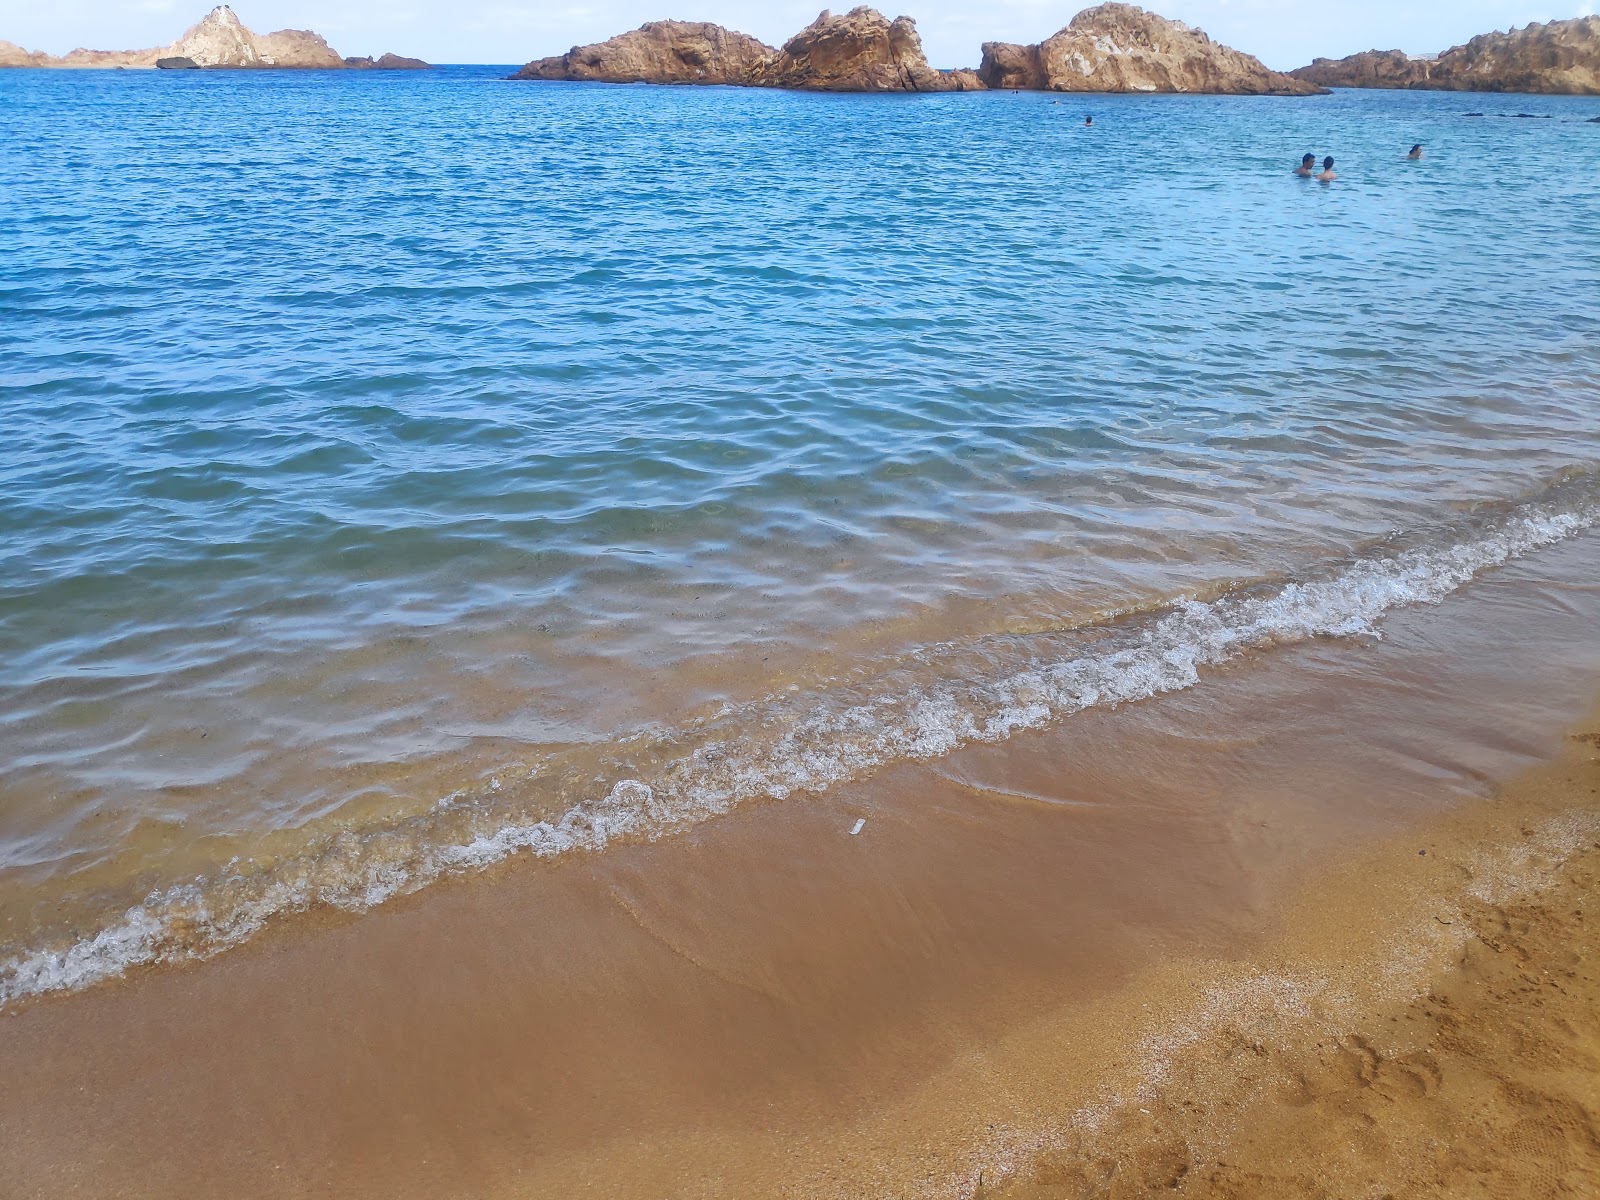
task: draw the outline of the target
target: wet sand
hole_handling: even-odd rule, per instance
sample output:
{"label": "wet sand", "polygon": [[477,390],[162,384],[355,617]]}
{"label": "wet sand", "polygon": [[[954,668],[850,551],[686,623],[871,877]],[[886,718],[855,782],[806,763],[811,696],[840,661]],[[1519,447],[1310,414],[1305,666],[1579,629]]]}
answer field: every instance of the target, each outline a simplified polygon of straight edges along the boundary
{"label": "wet sand", "polygon": [[[1576,1197],[1600,1192],[1600,721],[1592,717],[1556,762],[1516,781],[1487,806],[1422,825],[1331,870],[1298,899],[1283,935],[1242,963],[1194,963],[1143,977],[1135,988],[1159,1015],[1142,1019],[1132,1071],[1107,1088],[1107,1097],[993,1156],[989,1177],[969,1192],[979,1200],[1056,1200],[1181,1194],[1205,1197]],[[1172,1006],[1187,985],[1203,998],[1186,1013]],[[1035,1043],[1044,1054],[1071,1052],[1045,1032]]]}
{"label": "wet sand", "polygon": [[552,863],[512,862],[352,919],[313,913],[205,964],[147,970],[78,995],[32,1001],[0,1019],[0,1150],[12,1195],[37,1196],[1117,1196],[1169,1189],[1224,1195],[1528,1194],[1528,1178],[1579,1188],[1596,1142],[1576,1113],[1593,1113],[1594,982],[1573,959],[1586,927],[1574,915],[1597,832],[1595,746],[1562,733],[1595,702],[1600,659],[1596,540],[1587,537],[1496,574],[1439,608],[1397,614],[1380,643],[1309,644],[1244,660],[1183,694],[1078,718],[819,796],[748,807],[678,838]]}

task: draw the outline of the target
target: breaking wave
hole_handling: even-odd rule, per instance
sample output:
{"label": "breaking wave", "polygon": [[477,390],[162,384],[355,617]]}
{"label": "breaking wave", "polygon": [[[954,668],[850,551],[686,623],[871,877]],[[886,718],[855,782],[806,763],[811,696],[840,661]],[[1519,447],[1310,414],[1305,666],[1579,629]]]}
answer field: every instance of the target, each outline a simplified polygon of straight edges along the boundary
{"label": "breaking wave", "polygon": [[89,938],[28,949],[0,964],[0,1005],[51,992],[79,989],[140,965],[204,958],[244,941],[277,916],[325,905],[360,912],[446,876],[481,869],[520,853],[546,857],[672,834],[752,800],[821,791],[900,761],[933,759],[973,742],[995,742],[1090,708],[1119,705],[1194,686],[1205,671],[1245,654],[1315,639],[1379,634],[1382,617],[1399,608],[1436,603],[1487,571],[1600,524],[1600,479],[1584,472],[1525,502],[1478,512],[1458,525],[1408,537],[1397,536],[1310,578],[1243,585],[1207,600],[1190,598],[1088,627],[927,647],[867,684],[729,709],[684,730],[648,731],[616,747],[606,770],[543,762],[518,778],[497,779],[484,793],[448,796],[424,816],[327,838],[306,855],[263,867],[235,861],[221,874],[154,893]]}

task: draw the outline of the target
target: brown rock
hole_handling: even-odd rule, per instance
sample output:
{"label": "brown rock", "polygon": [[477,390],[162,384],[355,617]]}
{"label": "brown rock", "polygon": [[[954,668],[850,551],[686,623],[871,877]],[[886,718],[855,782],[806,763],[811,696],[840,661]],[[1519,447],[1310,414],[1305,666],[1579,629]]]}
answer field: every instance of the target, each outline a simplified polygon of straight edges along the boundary
{"label": "brown rock", "polygon": [[186,60],[201,68],[256,68],[343,69],[347,64],[318,34],[301,30],[283,30],[268,34],[255,34],[242,24],[227,4],[216,7],[169,47],[145,50],[109,51],[78,49],[60,57],[29,53],[8,43],[0,43],[0,66],[40,66],[64,68],[108,68],[123,67],[156,68],[161,60]]}
{"label": "brown rock", "polygon": [[257,61],[255,66],[292,69],[344,69],[344,59],[319,35],[311,31],[290,29],[256,36]]}
{"label": "brown rock", "polygon": [[977,73],[989,88],[999,90],[1045,90],[1048,86],[1040,57],[1041,46],[991,42],[982,45],[982,59]]}
{"label": "brown rock", "polygon": [[706,22],[656,21],[598,44],[574,48],[565,54],[531,62],[510,77],[514,79],[593,81],[619,83],[658,83],[746,84],[755,67],[778,52],[752,37]]}
{"label": "brown rock", "polygon": [[23,68],[46,65],[42,60],[49,56],[31,53],[18,45],[0,39],[0,68]]}
{"label": "brown rock", "polygon": [[1337,61],[1319,57],[1310,65],[1290,72],[1295,77],[1329,87],[1403,88],[1425,85],[1433,60],[1415,58],[1399,50],[1382,51],[1372,50]]}
{"label": "brown rock", "polygon": [[825,9],[814,22],[788,41],[780,53],[757,68],[750,81],[758,85],[813,90],[861,92],[878,91],[949,91],[972,90],[979,85],[973,72],[941,72],[929,66],[913,19],[902,16],[891,22],[874,9],[862,5],[839,17]]}
{"label": "brown rock", "polygon": [[386,53],[375,60],[371,57],[347,57],[343,60],[344,66],[351,69],[374,70],[431,70],[432,65],[422,60],[396,55],[392,53]]}
{"label": "brown rock", "polygon": [[906,16],[891,22],[871,8],[859,7],[838,18],[826,11],[778,51],[747,35],[712,24],[669,21],[653,22],[602,43],[574,48],[564,55],[532,61],[511,77],[515,79],[738,85],[837,91],[952,91],[981,89],[982,85],[973,71],[940,72],[928,66],[914,22]]}
{"label": "brown rock", "polygon": [[254,67],[260,65],[261,53],[256,44],[256,38],[226,4],[213,9],[162,53],[160,57],[185,57],[204,67]]}
{"label": "brown rock", "polygon": [[1063,30],[1036,46],[985,43],[978,75],[989,88],[1090,92],[1156,92],[1273,95],[1312,95],[1324,90],[1317,85],[1272,71],[1252,56],[1212,41],[1204,32],[1125,3],[1106,3],[1079,13]]}
{"label": "brown rock", "polygon": [[1399,51],[1370,51],[1338,60],[1320,59],[1291,73],[1298,78],[1331,87],[1385,88],[1600,95],[1600,17],[1590,16],[1481,35],[1434,58],[1410,57]]}

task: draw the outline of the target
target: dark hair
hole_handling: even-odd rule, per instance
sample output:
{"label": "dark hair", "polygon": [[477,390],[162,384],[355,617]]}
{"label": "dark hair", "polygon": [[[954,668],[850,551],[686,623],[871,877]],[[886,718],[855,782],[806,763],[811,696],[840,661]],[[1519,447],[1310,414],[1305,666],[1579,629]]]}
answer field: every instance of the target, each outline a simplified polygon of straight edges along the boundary
{"label": "dark hair", "polygon": [[1415,152],[1423,148],[1423,144],[1417,143],[1411,148],[1412,152]]}
{"label": "dark hair", "polygon": [[1306,153],[1302,159],[1302,164],[1315,163],[1317,157],[1312,153]]}
{"label": "dark hair", "polygon": [[1334,165],[1334,160],[1332,156],[1326,156],[1323,161],[1323,166],[1324,170],[1331,169]]}

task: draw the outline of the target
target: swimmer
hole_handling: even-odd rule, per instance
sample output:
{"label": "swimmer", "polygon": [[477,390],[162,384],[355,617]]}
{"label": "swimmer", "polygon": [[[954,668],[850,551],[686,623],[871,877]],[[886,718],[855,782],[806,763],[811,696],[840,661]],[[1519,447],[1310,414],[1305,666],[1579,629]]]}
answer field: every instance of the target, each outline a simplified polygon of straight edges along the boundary
{"label": "swimmer", "polygon": [[1299,166],[1294,171],[1295,175],[1306,178],[1310,178],[1315,174],[1316,159],[1314,154],[1308,153],[1303,156]]}
{"label": "swimmer", "polygon": [[1092,115],[1087,115],[1084,123],[1085,127],[1093,127],[1093,119]]}
{"label": "swimmer", "polygon": [[1328,156],[1324,158],[1322,165],[1323,171],[1315,177],[1319,182],[1330,182],[1336,180],[1337,176],[1334,170],[1334,160],[1332,156]]}
{"label": "swimmer", "polygon": [[1414,144],[1408,155],[1409,160],[1417,161],[1423,159],[1423,144]]}

